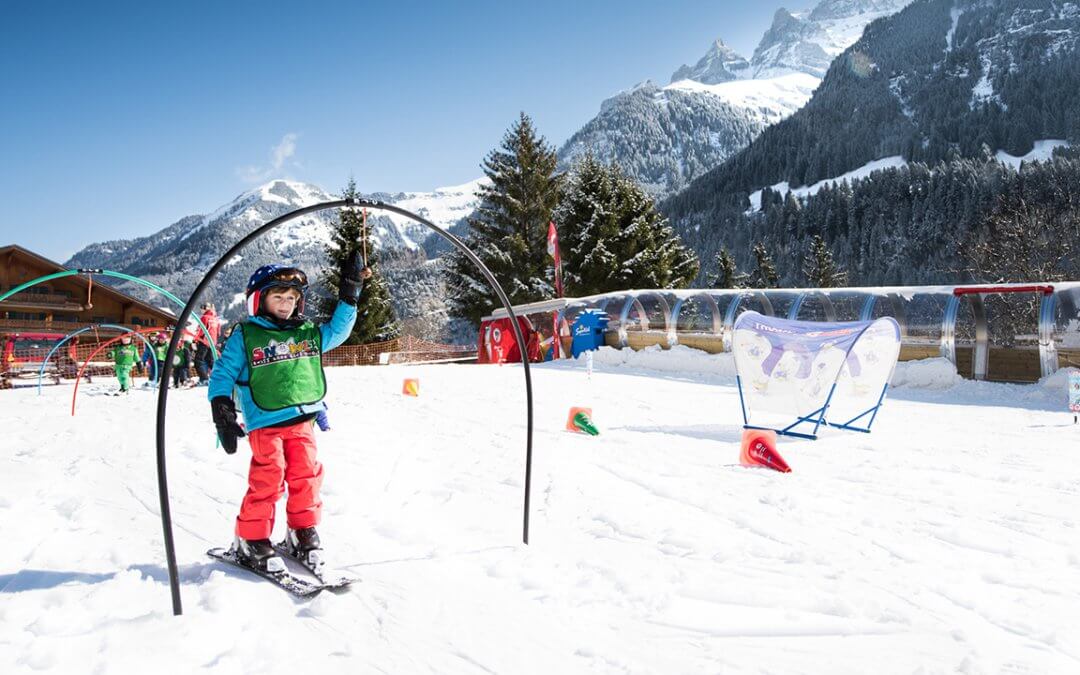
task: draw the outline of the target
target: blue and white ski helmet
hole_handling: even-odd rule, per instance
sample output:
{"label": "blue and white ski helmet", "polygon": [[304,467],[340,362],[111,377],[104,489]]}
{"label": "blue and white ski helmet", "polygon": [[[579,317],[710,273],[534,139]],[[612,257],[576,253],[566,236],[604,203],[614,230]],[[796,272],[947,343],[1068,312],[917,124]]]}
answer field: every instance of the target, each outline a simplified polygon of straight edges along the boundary
{"label": "blue and white ski helmet", "polygon": [[263,292],[271,288],[293,288],[299,291],[300,299],[293,314],[294,317],[302,313],[304,309],[304,302],[308,286],[306,274],[298,268],[273,264],[260,267],[251,275],[246,289],[247,307],[250,316],[256,316],[262,311],[262,300]]}

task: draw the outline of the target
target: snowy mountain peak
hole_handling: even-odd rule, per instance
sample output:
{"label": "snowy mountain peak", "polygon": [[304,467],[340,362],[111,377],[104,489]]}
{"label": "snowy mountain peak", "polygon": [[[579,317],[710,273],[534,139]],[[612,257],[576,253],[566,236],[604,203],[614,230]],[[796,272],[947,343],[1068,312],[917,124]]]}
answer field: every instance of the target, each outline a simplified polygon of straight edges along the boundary
{"label": "snowy mountain peak", "polygon": [[[457,186],[440,187],[431,192],[420,192],[398,193],[388,201],[399,207],[410,211],[437,224],[445,229],[449,229],[462,222],[479,205],[478,190],[491,182],[488,178],[482,177]],[[426,227],[404,216],[386,212],[385,216],[397,227],[404,237],[415,242],[422,242],[430,233]]]}
{"label": "snowy mountain peak", "polygon": [[811,21],[824,21],[842,19],[869,14],[888,14],[898,11],[908,4],[912,0],[822,0],[810,13],[808,17]]}
{"label": "snowy mountain peak", "polygon": [[[257,228],[291,211],[323,202],[335,201],[340,198],[316,185],[279,178],[249,189],[207,215],[190,215],[154,233],[131,240],[92,244],[75,254],[67,263],[70,267],[101,267],[130,273],[164,287],[185,298],[213,263],[231,246]],[[242,303],[235,303],[237,289],[242,289],[252,268],[271,261],[301,267],[315,280],[326,264],[326,248],[330,246],[332,229],[337,218],[337,209],[317,211],[286,221],[246,247],[233,263],[223,269],[208,298],[234,319],[242,312]],[[368,224],[373,249],[388,254],[384,261],[397,257],[404,261],[400,270],[386,270],[387,275],[396,274],[396,306],[402,318],[419,318],[411,324],[419,331],[436,330],[445,313],[437,266],[417,266],[427,257],[422,246],[430,233],[428,228],[409,219],[375,209],[369,213]],[[476,192],[486,179],[478,179],[462,185],[439,188],[435,191],[371,195],[378,200],[410,210],[446,229],[457,226],[476,206]],[[120,287],[136,297],[153,300],[146,288],[132,284]]]}
{"label": "snowy mountain peak", "polygon": [[682,80],[692,80],[705,84],[717,84],[739,78],[749,67],[749,62],[731,48],[718,39],[712,45],[708,51],[693,67],[684,65],[674,72],[671,78],[672,83]]}
{"label": "snowy mountain peak", "polygon": [[775,12],[772,24],[763,36],[751,59],[751,67],[746,71],[751,77],[762,78],[799,72],[822,78],[832,59],[856,42],[870,21],[895,13],[907,5],[912,0],[823,0],[808,14],[792,13],[782,7]]}
{"label": "snowy mountain peak", "polygon": [[614,162],[653,194],[662,197],[673,194],[744,147],[766,127],[788,116],[806,104],[834,58],[858,39],[869,22],[903,8],[911,0],[823,0],[810,12],[775,11],[772,22],[749,62],[718,39],[693,67],[683,65],[672,74],[672,82],[661,88],[647,80],[602,102],[599,114],[568,140],[559,151],[560,164],[568,168],[583,152],[590,152],[604,161]]}
{"label": "snowy mountain peak", "polygon": [[268,201],[280,201],[289,205],[299,207],[309,206],[321,202],[335,199],[319,187],[310,184],[282,179],[278,179],[265,184],[251,192],[257,192],[261,199]]}
{"label": "snowy mountain peak", "polygon": [[316,186],[296,181],[276,179],[243,193],[203,218],[202,223],[185,234],[185,238],[204,227],[222,219],[238,219],[254,222],[264,222],[267,211],[265,206],[272,204],[293,209],[300,208],[321,202],[335,200],[333,196]]}
{"label": "snowy mountain peak", "polygon": [[646,79],[630,88],[619,92],[601,102],[600,113],[602,114],[608,111],[621,102],[643,92],[654,94],[659,91],[659,87],[650,80]]}

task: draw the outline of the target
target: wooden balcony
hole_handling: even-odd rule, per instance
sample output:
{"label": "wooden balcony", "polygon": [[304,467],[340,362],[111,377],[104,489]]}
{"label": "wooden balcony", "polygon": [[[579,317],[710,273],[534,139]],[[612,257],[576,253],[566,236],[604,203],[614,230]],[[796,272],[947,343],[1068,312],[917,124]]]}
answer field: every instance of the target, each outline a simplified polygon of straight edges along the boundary
{"label": "wooden balcony", "polygon": [[[0,333],[21,332],[46,332],[66,334],[87,326],[91,322],[81,321],[55,321],[7,319],[0,318]],[[147,326],[142,326],[117,322],[110,322],[133,329],[147,328]]]}
{"label": "wooden balcony", "polygon": [[0,311],[56,311],[79,312],[85,309],[84,305],[75,301],[67,294],[21,292],[7,299],[0,303]]}

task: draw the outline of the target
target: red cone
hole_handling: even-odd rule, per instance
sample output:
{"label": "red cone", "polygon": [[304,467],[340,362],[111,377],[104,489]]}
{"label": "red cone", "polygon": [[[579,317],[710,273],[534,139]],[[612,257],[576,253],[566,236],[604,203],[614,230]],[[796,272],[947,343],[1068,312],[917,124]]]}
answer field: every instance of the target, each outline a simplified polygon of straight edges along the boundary
{"label": "red cone", "polygon": [[786,462],[780,455],[776,448],[776,433],[770,430],[746,429],[743,433],[740,455],[740,463],[744,466],[762,466],[786,473],[792,471]]}

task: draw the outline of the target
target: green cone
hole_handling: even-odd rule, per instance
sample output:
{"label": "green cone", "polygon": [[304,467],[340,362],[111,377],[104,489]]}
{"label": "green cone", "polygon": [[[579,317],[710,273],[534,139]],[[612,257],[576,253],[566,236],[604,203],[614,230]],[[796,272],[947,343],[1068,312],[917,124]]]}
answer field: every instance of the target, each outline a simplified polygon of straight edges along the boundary
{"label": "green cone", "polygon": [[573,424],[583,432],[593,436],[599,435],[599,431],[592,422],[587,413],[582,411],[576,414],[573,419]]}

